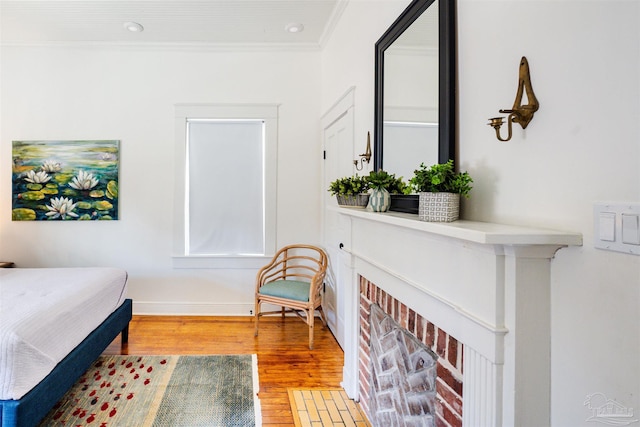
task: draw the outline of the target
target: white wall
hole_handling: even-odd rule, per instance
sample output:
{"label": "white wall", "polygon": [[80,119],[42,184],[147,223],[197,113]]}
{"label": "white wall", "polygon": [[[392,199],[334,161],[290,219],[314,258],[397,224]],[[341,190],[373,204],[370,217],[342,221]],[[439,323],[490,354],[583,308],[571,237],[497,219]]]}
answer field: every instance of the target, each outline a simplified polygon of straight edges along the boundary
{"label": "white wall", "polygon": [[[475,178],[475,187],[462,212],[465,219],[543,227],[583,233],[584,247],[560,250],[552,262],[552,425],[556,427],[594,425],[585,420],[592,414],[583,404],[588,394],[599,392],[635,411],[636,420],[640,415],[640,257],[593,249],[592,203],[604,200],[640,202],[640,2],[604,0],[567,1],[501,0],[458,0],[459,163]],[[356,136],[373,128],[373,44],[409,1],[369,2],[351,0],[333,37],[323,52],[323,112],[347,86],[356,85]],[[493,130],[486,125],[488,117],[496,116],[499,109],[512,107],[517,87],[518,67],[521,55],[528,58],[532,76],[532,84],[541,106],[526,132],[516,126],[512,142],[498,143]]]}
{"label": "white wall", "polygon": [[[640,202],[640,24],[640,3],[636,1],[614,1],[496,2],[466,1],[461,3],[459,14],[460,42],[460,160],[477,179],[476,189],[465,212],[474,219],[541,226],[582,232],[584,236],[584,247],[561,250],[552,264],[552,418],[555,426],[583,426],[589,413],[582,404],[589,393],[600,392],[640,414],[640,257],[593,249],[593,202],[606,200]],[[541,108],[525,132],[516,128],[513,140],[504,144],[496,141],[484,122],[501,108],[510,108],[515,94],[518,61],[521,55],[527,56],[532,74],[532,83]],[[517,34],[519,42],[510,39],[504,34]]]}
{"label": "white wall", "polygon": [[[174,153],[174,103],[280,103],[279,135],[277,245],[302,241],[318,243],[319,237],[319,205],[320,159],[319,143],[320,53],[316,51],[290,53],[277,51],[231,52],[52,47],[4,47],[2,51],[0,174],[0,258],[13,261],[22,267],[106,265],[124,267],[130,274],[130,296],[134,298],[136,311],[157,311],[249,314],[252,307],[255,270],[185,270],[172,268]],[[33,139],[121,139],[120,190],[120,220],[112,222],[11,222],[11,141]],[[242,185],[235,184],[242,198]]]}

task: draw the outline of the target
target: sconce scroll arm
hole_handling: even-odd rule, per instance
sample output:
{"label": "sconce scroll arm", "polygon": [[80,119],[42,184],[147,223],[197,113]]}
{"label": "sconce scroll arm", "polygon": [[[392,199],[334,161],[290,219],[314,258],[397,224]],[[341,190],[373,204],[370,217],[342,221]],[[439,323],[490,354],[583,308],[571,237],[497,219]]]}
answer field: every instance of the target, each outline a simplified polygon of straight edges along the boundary
{"label": "sconce scroll arm", "polygon": [[512,122],[516,122],[516,113],[509,110],[500,110],[501,113],[509,112],[510,113],[507,119],[507,127],[508,133],[506,139],[503,139],[500,134],[500,128],[503,123],[503,117],[498,117],[490,119],[491,122],[488,124],[495,129],[497,139],[503,142],[509,141],[512,136]]}

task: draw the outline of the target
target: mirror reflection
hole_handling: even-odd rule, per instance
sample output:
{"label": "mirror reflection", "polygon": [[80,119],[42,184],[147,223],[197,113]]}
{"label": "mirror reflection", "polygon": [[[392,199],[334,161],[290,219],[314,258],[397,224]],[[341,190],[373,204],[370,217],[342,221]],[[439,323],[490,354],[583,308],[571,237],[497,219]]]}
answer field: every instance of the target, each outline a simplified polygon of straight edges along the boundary
{"label": "mirror reflection", "polygon": [[384,52],[383,113],[384,169],[406,179],[410,178],[421,161],[427,164],[438,163],[439,156],[438,105],[439,92],[438,17],[438,1],[434,1]]}

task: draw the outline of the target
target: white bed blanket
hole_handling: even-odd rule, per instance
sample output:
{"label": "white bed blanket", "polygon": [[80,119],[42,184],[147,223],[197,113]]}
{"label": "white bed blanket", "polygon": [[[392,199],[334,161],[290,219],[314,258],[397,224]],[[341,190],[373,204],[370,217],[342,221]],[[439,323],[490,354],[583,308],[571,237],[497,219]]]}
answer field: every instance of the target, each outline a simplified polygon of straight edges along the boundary
{"label": "white bed blanket", "polygon": [[15,268],[0,270],[0,400],[19,399],[49,374],[57,364],[91,332],[105,320],[125,300],[126,292],[127,274],[125,270],[110,268]]}

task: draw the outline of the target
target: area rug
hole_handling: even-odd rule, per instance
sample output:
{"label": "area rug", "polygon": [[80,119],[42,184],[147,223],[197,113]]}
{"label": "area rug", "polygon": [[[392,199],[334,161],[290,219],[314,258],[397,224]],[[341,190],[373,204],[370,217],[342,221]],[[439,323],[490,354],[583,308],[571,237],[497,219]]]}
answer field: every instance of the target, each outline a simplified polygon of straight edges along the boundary
{"label": "area rug", "polygon": [[320,427],[348,426],[367,427],[371,426],[362,410],[358,404],[347,396],[346,392],[342,389],[326,388],[328,389],[289,389],[288,392],[294,423],[296,427],[305,427],[309,426]]}
{"label": "area rug", "polygon": [[261,426],[260,407],[258,397],[257,355],[181,356],[124,356],[116,355],[100,357],[56,405],[39,426],[89,426],[104,427],[151,426],[155,427],[240,426]]}

